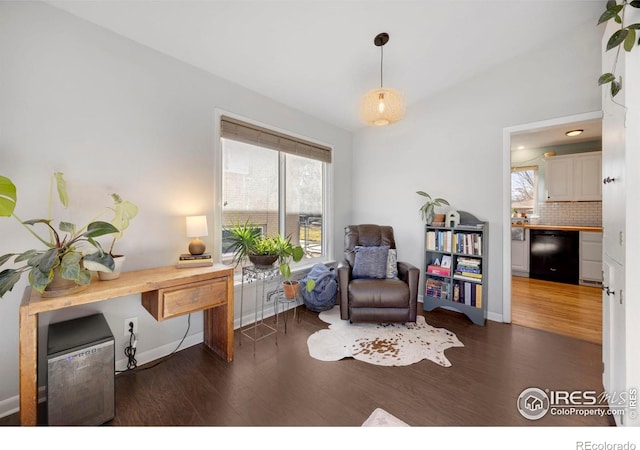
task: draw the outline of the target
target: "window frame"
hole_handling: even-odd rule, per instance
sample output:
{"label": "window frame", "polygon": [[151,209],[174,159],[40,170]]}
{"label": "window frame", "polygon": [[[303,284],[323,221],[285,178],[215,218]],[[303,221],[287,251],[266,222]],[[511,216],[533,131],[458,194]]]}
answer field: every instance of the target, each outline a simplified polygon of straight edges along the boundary
{"label": "window frame", "polygon": [[538,190],[539,182],[539,166],[535,165],[527,165],[525,166],[512,166],[510,173],[510,208],[513,212],[514,209],[513,204],[513,184],[512,180],[513,174],[515,172],[527,171],[530,170],[534,172],[533,195],[533,210],[532,214],[536,214],[538,210],[538,206],[539,194]]}
{"label": "window frame", "polygon": [[[222,224],[223,206],[223,175],[224,171],[223,160],[223,139],[221,126],[223,117],[231,118],[293,138],[326,147],[333,153],[333,147],[306,137],[269,125],[261,123],[224,111],[216,109],[215,117],[214,148],[214,218],[212,227],[214,239],[214,258],[217,263],[222,263],[222,233],[224,228]],[[334,223],[333,210],[333,155],[330,162],[322,161],[322,180],[323,185],[322,212],[323,216],[322,227],[322,256],[311,258],[304,258],[301,262],[291,264],[292,271],[304,269],[318,263],[326,263],[333,260],[334,235],[333,230]],[[286,166],[284,161],[287,153],[296,154],[292,152],[287,152],[274,149],[270,149],[278,152],[280,173],[285,173]],[[280,208],[279,201],[278,216],[279,214],[278,227],[281,233],[285,225],[286,203],[284,208]],[[286,177],[279,175],[279,199],[284,199],[286,195]],[[236,276],[236,283],[241,282],[240,277]]]}

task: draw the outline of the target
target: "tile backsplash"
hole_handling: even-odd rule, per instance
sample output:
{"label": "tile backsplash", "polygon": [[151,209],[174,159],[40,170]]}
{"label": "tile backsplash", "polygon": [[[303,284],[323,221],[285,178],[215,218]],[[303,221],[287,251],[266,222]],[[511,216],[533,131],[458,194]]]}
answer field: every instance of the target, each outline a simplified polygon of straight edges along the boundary
{"label": "tile backsplash", "polygon": [[588,226],[602,226],[602,202],[542,202],[538,204],[539,223],[547,225],[565,225]]}

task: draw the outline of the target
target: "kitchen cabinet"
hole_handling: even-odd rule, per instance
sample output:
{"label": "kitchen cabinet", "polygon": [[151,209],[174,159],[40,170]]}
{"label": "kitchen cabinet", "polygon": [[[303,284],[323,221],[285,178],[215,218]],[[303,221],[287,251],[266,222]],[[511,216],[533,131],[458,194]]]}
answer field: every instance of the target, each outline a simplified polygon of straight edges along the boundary
{"label": "kitchen cabinet", "polygon": [[529,275],[529,229],[518,227],[512,227],[511,253],[512,275],[528,277]]}
{"label": "kitchen cabinet", "polygon": [[600,286],[602,283],[602,232],[590,232],[580,231],[580,263],[579,271],[580,275],[579,280],[582,285]]}
{"label": "kitchen cabinet", "polygon": [[544,158],[545,169],[546,201],[602,201],[602,185],[601,181],[602,165],[602,152],[590,152]]}

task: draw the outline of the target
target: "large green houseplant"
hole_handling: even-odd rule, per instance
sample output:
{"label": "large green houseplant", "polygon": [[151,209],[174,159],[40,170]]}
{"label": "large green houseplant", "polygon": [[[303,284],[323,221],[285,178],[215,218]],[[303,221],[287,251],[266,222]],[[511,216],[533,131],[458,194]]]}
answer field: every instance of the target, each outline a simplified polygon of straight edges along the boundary
{"label": "large green houseplant", "polygon": [[[56,230],[51,216],[54,186],[63,207],[68,207],[68,197],[63,173],[57,172],[52,177],[49,198],[49,217],[45,219],[22,220],[15,213],[18,198],[16,187],[9,178],[0,175],[0,216],[14,218],[46,248],[44,249],[31,249],[18,253],[11,253],[0,256],[0,267],[11,261],[16,265],[23,264],[16,268],[8,268],[0,271],[0,298],[14,287],[23,274],[27,274],[31,287],[44,295],[54,296],[58,293],[68,292],[75,287],[88,285],[91,280],[91,273],[88,267],[113,270],[114,264],[113,259],[109,253],[104,251],[96,238],[102,236],[116,233],[120,231],[112,224],[104,221],[93,220],[84,226],[78,227],[72,223],[61,221]],[[45,238],[36,231],[37,224],[49,231]]]}
{"label": "large green houseplant", "polygon": [[233,261],[236,267],[248,259],[255,265],[259,267],[270,267],[278,259],[275,240],[262,234],[260,228],[247,219],[244,223],[238,222],[225,229],[228,233],[228,240],[230,244],[227,250],[233,252]]}

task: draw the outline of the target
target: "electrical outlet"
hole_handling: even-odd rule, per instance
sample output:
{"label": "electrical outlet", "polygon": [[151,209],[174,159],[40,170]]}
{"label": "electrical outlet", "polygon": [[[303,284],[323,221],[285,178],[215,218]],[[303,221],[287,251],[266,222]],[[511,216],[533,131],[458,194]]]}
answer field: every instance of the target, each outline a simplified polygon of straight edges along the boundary
{"label": "electrical outlet", "polygon": [[133,332],[137,337],[138,331],[138,318],[136,317],[133,317],[125,319],[124,324],[124,336],[129,338],[130,334],[130,324],[133,323]]}

